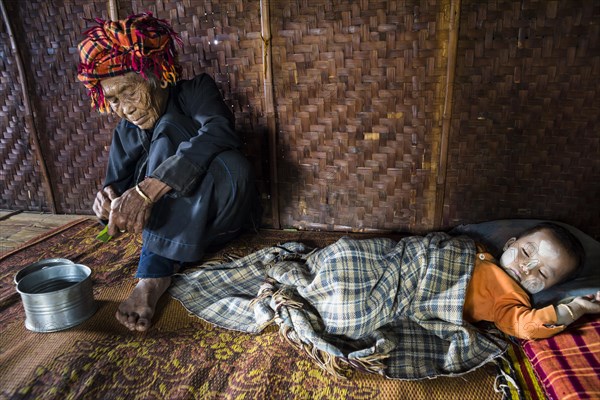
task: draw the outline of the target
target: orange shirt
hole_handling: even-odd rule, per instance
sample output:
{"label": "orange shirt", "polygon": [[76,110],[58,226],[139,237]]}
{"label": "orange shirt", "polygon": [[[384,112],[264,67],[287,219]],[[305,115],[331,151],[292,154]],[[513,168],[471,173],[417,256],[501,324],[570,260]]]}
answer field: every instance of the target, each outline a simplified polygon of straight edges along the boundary
{"label": "orange shirt", "polygon": [[466,321],[473,323],[481,321],[489,321],[494,323],[498,329],[509,335],[524,339],[534,339],[551,337],[565,329],[564,325],[553,326],[557,321],[557,316],[553,305],[538,309],[533,308],[529,296],[514,279],[509,276],[502,268],[495,264],[494,258],[488,253],[481,252],[476,255],[476,261],[472,277],[468,285],[466,295],[464,307],[464,317]]}

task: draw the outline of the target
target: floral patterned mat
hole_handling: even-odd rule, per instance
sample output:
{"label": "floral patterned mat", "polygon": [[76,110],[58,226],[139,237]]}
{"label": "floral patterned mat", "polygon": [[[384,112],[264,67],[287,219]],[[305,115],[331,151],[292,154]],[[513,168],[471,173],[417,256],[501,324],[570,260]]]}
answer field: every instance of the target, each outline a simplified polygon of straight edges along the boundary
{"label": "floral patterned mat", "polygon": [[[502,398],[501,394],[494,392],[495,368],[490,365],[460,378],[442,378],[420,381],[391,381],[379,376],[355,373],[348,379],[339,379],[329,375],[279,337],[279,333],[273,329],[258,335],[229,331],[214,327],[189,314],[178,302],[167,296],[160,301],[152,329],[144,333],[129,332],[115,320],[114,314],[119,303],[125,299],[135,284],[133,277],[141,244],[139,236],[126,234],[105,244],[94,239],[101,227],[91,219],[82,219],[51,232],[0,258],[0,398],[13,399],[37,398],[50,399],[80,398],[175,399],[431,399]],[[23,306],[12,281],[15,273],[26,265],[41,259],[57,257],[66,258],[90,267],[93,271],[94,296],[99,306],[98,311],[82,324],[64,331],[51,333],[35,333],[25,329]],[[246,234],[206,258],[218,260],[230,256],[241,256],[264,247],[287,241],[302,241],[311,246],[322,246],[337,240],[341,233],[287,231],[262,231],[254,234]]]}

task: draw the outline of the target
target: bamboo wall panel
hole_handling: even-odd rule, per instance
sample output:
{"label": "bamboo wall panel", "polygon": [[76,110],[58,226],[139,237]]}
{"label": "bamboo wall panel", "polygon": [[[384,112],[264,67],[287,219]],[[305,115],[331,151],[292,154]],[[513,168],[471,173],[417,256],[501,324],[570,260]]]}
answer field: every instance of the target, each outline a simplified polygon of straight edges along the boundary
{"label": "bamboo wall panel", "polygon": [[47,206],[44,196],[39,169],[35,163],[32,149],[28,135],[23,132],[25,124],[22,93],[17,79],[18,75],[15,60],[15,56],[10,46],[10,42],[4,22],[0,20],[0,51],[3,55],[0,59],[0,118],[1,135],[0,140],[0,158],[2,166],[0,170],[0,208],[8,209],[16,203],[33,210],[40,210]]}
{"label": "bamboo wall panel", "polygon": [[[99,186],[106,162],[105,149],[109,142],[110,122],[95,113],[90,113],[89,101],[76,79],[76,54],[74,47],[84,26],[84,17],[105,16],[105,5],[94,5],[84,1],[63,3],[59,8],[54,2],[29,1],[25,2],[8,2],[9,10],[19,48],[27,65],[27,74],[35,123],[40,139],[40,146],[48,167],[52,185],[59,205],[59,213],[89,213],[95,192]],[[18,193],[8,206],[13,208],[50,210],[39,184],[33,200],[35,208],[22,201],[23,193]],[[30,134],[21,118],[14,128],[21,141],[30,141]],[[23,158],[32,163],[31,155],[23,153]]]}
{"label": "bamboo wall panel", "polygon": [[272,1],[273,47],[273,70],[278,121],[280,213],[283,225],[306,229],[343,230],[398,229],[415,230],[430,229],[433,224],[440,127],[440,112],[446,67],[447,26],[449,2],[421,1],[318,1],[305,0],[296,2]]}
{"label": "bamboo wall panel", "polygon": [[450,141],[449,166],[443,222],[449,226],[461,222],[470,222],[499,218],[545,218],[561,220],[577,226],[598,238],[600,234],[600,58],[600,2],[590,1],[506,1],[489,2],[463,1],[461,16],[452,135]]}

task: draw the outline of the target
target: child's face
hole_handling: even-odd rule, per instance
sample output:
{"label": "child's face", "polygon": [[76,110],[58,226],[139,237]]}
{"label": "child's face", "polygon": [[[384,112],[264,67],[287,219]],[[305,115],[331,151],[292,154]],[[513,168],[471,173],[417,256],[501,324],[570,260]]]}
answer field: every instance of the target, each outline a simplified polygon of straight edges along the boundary
{"label": "child's face", "polygon": [[575,261],[566,251],[562,245],[548,230],[544,229],[516,240],[505,250],[500,259],[500,266],[527,291],[532,294],[552,286],[562,281],[575,267]]}

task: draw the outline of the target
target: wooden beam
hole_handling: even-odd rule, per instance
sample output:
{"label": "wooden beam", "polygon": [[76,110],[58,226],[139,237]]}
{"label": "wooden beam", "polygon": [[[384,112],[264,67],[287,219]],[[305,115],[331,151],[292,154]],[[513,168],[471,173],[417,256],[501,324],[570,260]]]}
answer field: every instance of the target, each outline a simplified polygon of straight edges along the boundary
{"label": "wooden beam", "polygon": [[446,81],[445,94],[442,118],[442,128],[439,158],[439,166],[436,184],[437,185],[436,194],[435,217],[434,227],[439,228],[443,226],[443,220],[446,182],[449,145],[449,137],[451,128],[453,104],[453,98],[456,64],[459,29],[460,17],[460,8],[461,4],[460,0],[452,0],[450,5],[449,30]]}
{"label": "wooden beam", "polygon": [[119,20],[118,7],[118,1],[116,0],[108,0],[107,8],[108,12],[108,16],[110,20],[115,21]]}
{"label": "wooden beam", "polygon": [[273,228],[280,229],[278,185],[277,156],[277,132],[274,99],[274,93],[271,46],[270,7],[270,0],[260,0],[261,26],[261,33],[263,44],[263,91],[265,102],[265,111],[267,123],[269,150],[271,205],[272,212]]}

